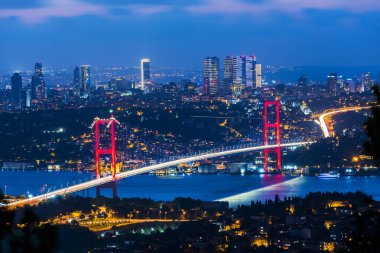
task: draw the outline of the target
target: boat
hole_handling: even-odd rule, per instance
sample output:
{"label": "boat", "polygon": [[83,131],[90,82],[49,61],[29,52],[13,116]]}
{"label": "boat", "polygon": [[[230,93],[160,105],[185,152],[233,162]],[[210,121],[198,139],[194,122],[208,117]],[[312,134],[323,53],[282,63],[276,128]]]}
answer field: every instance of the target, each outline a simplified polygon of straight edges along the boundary
{"label": "boat", "polygon": [[318,175],[318,178],[332,178],[330,179],[335,178],[339,178],[340,174],[336,172],[331,172],[333,171],[326,173],[322,173]]}

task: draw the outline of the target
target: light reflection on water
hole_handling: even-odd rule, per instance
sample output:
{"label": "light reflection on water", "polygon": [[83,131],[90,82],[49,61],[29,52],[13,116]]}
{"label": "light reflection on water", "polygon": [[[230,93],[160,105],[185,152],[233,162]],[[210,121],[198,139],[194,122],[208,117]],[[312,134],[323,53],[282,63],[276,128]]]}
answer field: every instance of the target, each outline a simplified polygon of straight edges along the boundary
{"label": "light reflection on water", "polygon": [[276,194],[282,199],[286,196],[291,196],[294,189],[297,184],[302,184],[304,177],[297,177],[289,180],[272,185],[257,189],[247,192],[224,198],[218,199],[215,201],[225,201],[229,202],[230,207],[235,207],[239,205],[250,205],[251,201],[258,200],[273,199]]}
{"label": "light reflection on water", "polygon": [[333,191],[342,192],[349,192],[362,191],[372,196],[375,200],[380,201],[380,191],[379,187],[380,183],[380,177],[373,176],[369,177],[344,177],[333,179],[323,179],[316,177],[303,176],[292,179],[273,185],[254,190],[240,194],[230,196],[219,200],[229,202],[231,207],[244,204],[249,205],[251,201],[271,199],[277,194],[282,199],[286,196],[303,196],[310,192],[335,192]]}
{"label": "light reflection on water", "polygon": [[[314,177],[294,177],[278,175],[232,175],[228,174],[208,175],[196,175],[164,176],[143,175],[131,177],[117,182],[118,197],[139,197],[150,198],[157,200],[170,201],[177,197],[190,197],[209,201],[222,199],[230,202],[231,206],[235,206],[239,204],[248,204],[252,201],[269,199],[273,199],[277,193],[282,199],[285,196],[303,196],[309,192],[324,191],[334,191],[343,192],[361,190],[373,196],[376,200],[380,200],[380,177],[344,177],[337,179],[321,179]],[[30,171],[0,171],[0,188],[3,192],[6,184],[7,194],[20,195],[29,192],[34,195],[39,193],[44,184],[51,188],[56,187],[56,189],[66,186],[69,181],[71,185],[74,181],[77,183],[89,180],[93,177],[93,173]],[[112,196],[112,189],[102,189],[102,194],[108,197]],[[84,192],[84,195],[94,197],[96,193],[95,189]]]}

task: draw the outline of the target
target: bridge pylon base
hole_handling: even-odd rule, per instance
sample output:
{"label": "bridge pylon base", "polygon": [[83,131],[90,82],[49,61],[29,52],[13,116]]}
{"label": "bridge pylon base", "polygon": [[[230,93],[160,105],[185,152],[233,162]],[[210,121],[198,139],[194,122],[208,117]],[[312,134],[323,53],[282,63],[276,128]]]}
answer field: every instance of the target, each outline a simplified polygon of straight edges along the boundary
{"label": "bridge pylon base", "polygon": [[112,181],[112,182],[102,185],[97,186],[96,189],[96,197],[99,198],[101,197],[101,189],[112,189],[112,193],[113,197],[112,195],[113,198],[117,198],[117,186],[116,181]]}

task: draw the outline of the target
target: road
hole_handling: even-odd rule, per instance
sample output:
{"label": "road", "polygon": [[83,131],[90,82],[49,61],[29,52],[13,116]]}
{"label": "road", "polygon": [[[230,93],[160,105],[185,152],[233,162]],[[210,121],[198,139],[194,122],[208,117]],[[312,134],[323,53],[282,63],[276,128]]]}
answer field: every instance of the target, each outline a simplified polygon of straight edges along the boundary
{"label": "road", "polygon": [[[141,174],[150,173],[148,172],[179,165],[177,164],[187,163],[219,157],[255,151],[279,147],[276,145],[269,145],[265,146],[248,147],[231,149],[230,150],[218,151],[187,157],[182,158],[171,161],[165,162],[159,164],[147,166],[130,171],[124,172],[117,174],[117,180],[122,179],[133,176]],[[13,208],[20,207],[26,205],[35,205],[41,202],[58,196],[62,196],[98,186],[101,185],[112,182],[113,180],[112,176],[108,176],[96,179],[82,183],[46,193],[41,195],[36,196],[26,199],[19,200],[5,205],[9,208]],[[312,142],[295,142],[289,143],[281,144],[281,147],[290,147],[307,145]]]}
{"label": "road", "polygon": [[158,222],[161,223],[182,222],[187,222],[190,220],[186,219],[157,219],[152,218],[142,219],[129,219],[119,218],[121,219],[116,219],[100,221],[79,221],[79,225],[83,227],[87,227],[90,230],[94,232],[100,232],[104,231],[109,230],[115,227],[123,227],[137,224],[148,223],[154,223]]}
{"label": "road", "polygon": [[[317,122],[321,129],[325,138],[332,137],[333,135],[333,131],[331,126],[329,126],[329,122],[326,122],[326,118],[328,118],[328,117],[336,114],[343,113],[351,111],[355,111],[367,109],[369,109],[373,106],[358,106],[354,107],[350,107],[342,108],[332,111],[327,112],[319,115],[318,118],[319,119]],[[380,105],[376,105],[379,106],[380,106]]]}

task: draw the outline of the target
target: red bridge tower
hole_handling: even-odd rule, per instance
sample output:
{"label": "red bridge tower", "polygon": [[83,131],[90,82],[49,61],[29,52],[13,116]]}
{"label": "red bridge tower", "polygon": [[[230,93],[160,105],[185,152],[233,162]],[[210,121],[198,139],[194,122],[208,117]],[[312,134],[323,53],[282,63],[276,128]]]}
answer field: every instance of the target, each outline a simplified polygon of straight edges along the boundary
{"label": "red bridge tower", "polygon": [[[120,125],[120,122],[115,119],[113,115],[112,115],[110,119],[101,119],[97,117],[95,118],[93,123],[92,123],[91,127],[92,129],[95,125],[95,165],[96,179],[100,178],[100,165],[99,163],[100,155],[111,155],[111,164],[112,176],[115,181],[116,179],[116,150],[115,127],[115,123]],[[100,139],[99,130],[99,126],[102,125],[106,125],[107,128],[110,128],[111,142],[111,146],[107,149],[103,149],[99,147],[99,137]]]}
{"label": "red bridge tower", "polygon": [[[269,145],[268,136],[268,130],[272,129],[274,129],[276,136],[276,147],[270,149],[268,148],[267,147],[264,151],[264,165],[265,173],[268,173],[268,157],[269,151],[274,151],[277,155],[277,170],[281,172],[281,148],[280,127],[280,103],[279,99],[276,99],[276,101],[265,101],[264,104],[264,144],[265,146]],[[272,123],[268,122],[268,110],[271,106],[275,106],[276,112],[275,111],[276,119],[274,123]],[[273,132],[273,130],[272,131],[269,132]]]}

